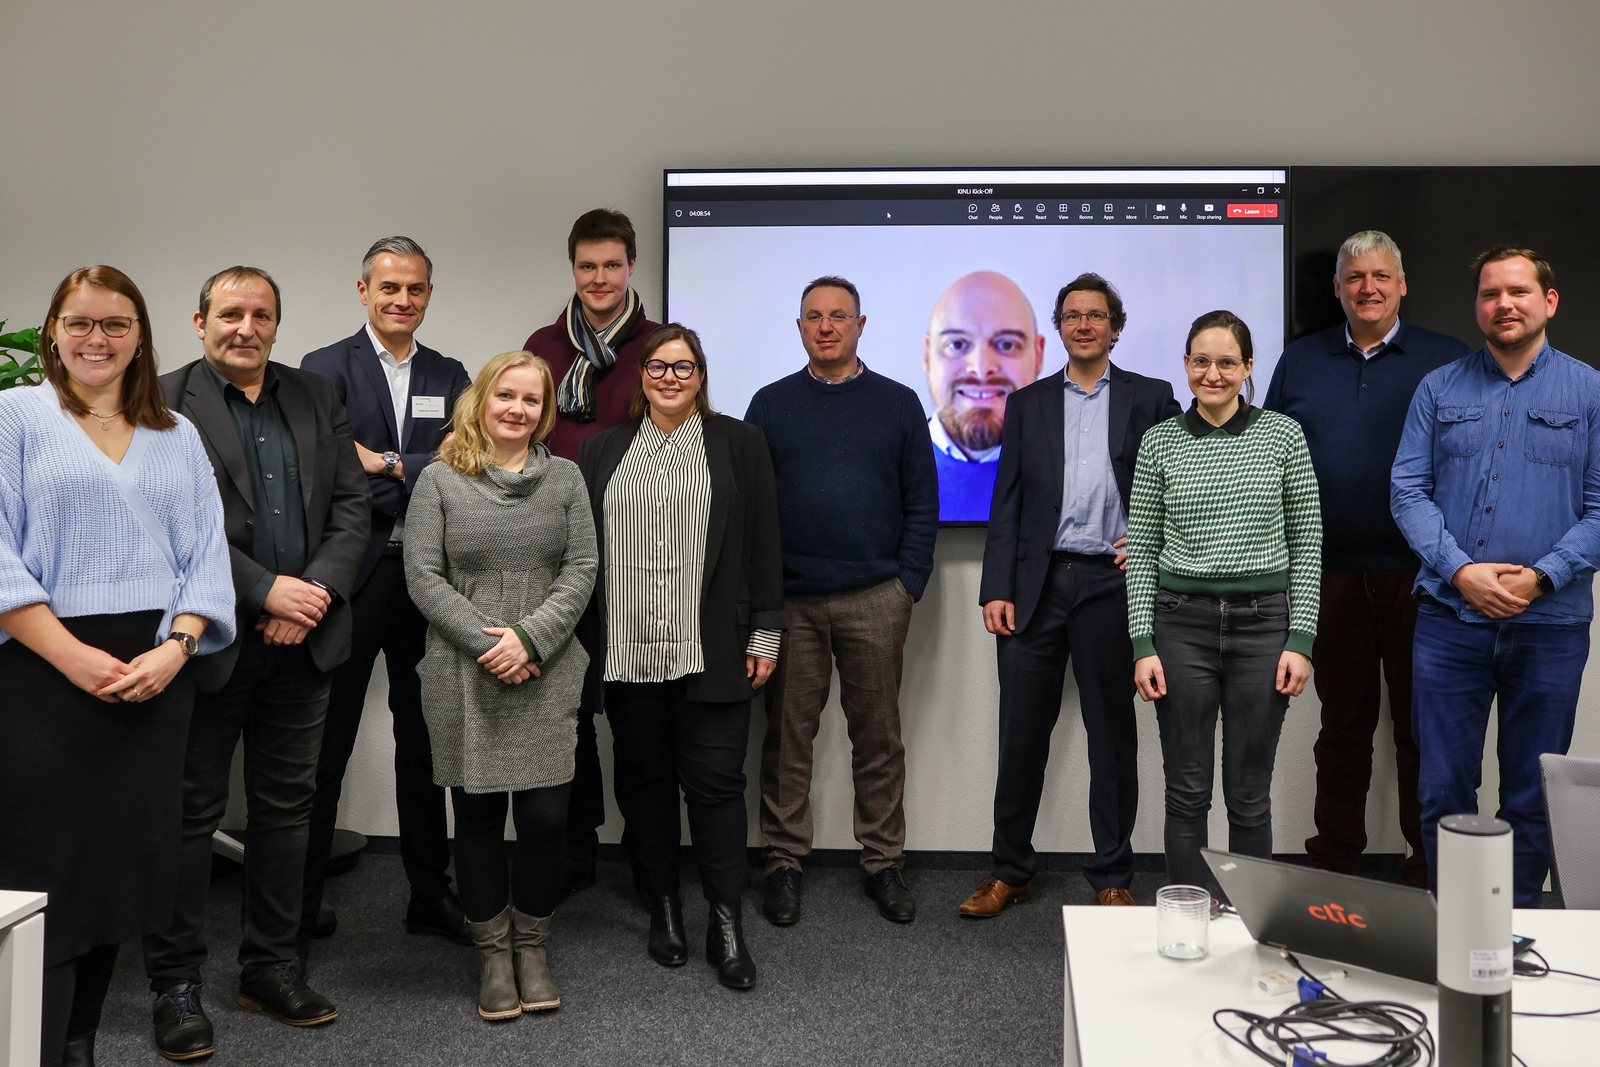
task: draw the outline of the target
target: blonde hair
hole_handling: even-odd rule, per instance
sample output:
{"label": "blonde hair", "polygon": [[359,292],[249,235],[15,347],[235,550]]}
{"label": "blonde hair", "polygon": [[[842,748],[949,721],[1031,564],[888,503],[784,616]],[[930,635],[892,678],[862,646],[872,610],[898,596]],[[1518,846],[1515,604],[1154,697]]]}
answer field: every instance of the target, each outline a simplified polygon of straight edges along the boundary
{"label": "blonde hair", "polygon": [[553,429],[557,413],[553,375],[549,364],[542,358],[526,351],[512,351],[493,356],[476,379],[456,400],[450,425],[454,433],[439,450],[437,458],[466,477],[477,477],[495,462],[495,450],[484,417],[488,398],[503,374],[511,368],[530,366],[538,370],[543,383],[544,405],[529,444],[541,443]]}

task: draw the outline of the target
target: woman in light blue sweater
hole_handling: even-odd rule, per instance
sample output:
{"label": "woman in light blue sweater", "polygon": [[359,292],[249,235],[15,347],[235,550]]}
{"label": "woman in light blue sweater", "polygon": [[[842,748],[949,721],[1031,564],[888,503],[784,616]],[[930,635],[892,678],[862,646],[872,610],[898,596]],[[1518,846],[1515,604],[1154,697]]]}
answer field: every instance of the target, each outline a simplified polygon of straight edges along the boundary
{"label": "woman in light blue sweater", "polygon": [[40,337],[45,384],[0,392],[0,720],[0,887],[47,892],[42,1064],[92,1065],[94,1035],[119,944],[170,921],[177,867],[184,753],[194,691],[182,667],[190,656],[226,648],[235,636],[235,601],[220,498],[209,460],[195,428],[168,410],[159,385],[146,304],[131,280],[112,267],[75,270],[57,287]]}

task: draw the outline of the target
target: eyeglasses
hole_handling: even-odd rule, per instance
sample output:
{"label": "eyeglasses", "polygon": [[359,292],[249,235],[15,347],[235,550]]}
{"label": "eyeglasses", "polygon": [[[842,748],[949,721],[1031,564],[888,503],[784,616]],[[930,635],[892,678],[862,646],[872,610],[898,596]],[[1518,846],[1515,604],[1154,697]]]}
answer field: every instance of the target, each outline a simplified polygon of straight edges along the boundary
{"label": "eyeglasses", "polygon": [[1216,359],[1201,355],[1199,356],[1186,356],[1185,361],[1189,368],[1195,371],[1204,373],[1214,364],[1223,375],[1231,375],[1239,371],[1244,366],[1244,361],[1231,357],[1223,357]]}
{"label": "eyeglasses", "polygon": [[838,311],[832,312],[825,316],[819,312],[813,311],[803,316],[802,320],[807,326],[815,328],[825,321],[836,327],[841,327],[859,317],[859,315],[851,315]]}
{"label": "eyeglasses", "polygon": [[645,365],[645,371],[653,379],[662,379],[670,366],[675,377],[679,380],[689,380],[700,366],[697,362],[682,360],[669,364],[661,360],[650,360]]}
{"label": "eyeglasses", "polygon": [[1111,317],[1109,313],[1097,310],[1085,312],[1071,311],[1063,313],[1060,317],[1060,322],[1062,326],[1074,327],[1086,319],[1091,325],[1101,326],[1109,322]]}
{"label": "eyeglasses", "polygon": [[83,316],[69,316],[58,320],[65,333],[74,337],[86,337],[92,333],[97,324],[100,328],[107,338],[119,338],[127,336],[138,319],[124,316],[113,316],[100,319],[95,319]]}

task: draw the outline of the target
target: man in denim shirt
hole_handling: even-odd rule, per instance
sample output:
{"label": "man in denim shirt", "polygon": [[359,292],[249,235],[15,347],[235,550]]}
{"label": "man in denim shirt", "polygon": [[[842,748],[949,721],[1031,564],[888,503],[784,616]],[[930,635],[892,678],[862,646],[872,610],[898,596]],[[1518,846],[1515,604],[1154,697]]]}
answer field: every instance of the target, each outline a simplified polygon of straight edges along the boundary
{"label": "man in denim shirt", "polygon": [[1421,752],[1420,795],[1430,886],[1436,888],[1436,830],[1442,815],[1475,811],[1489,708],[1499,700],[1500,811],[1515,833],[1515,905],[1539,908],[1551,857],[1537,761],[1542,753],[1568,751],[1593,614],[1592,577],[1600,558],[1600,373],[1549,346],[1545,330],[1559,303],[1550,266],[1531,250],[1499,245],[1480,255],[1474,266],[1477,320],[1487,347],[1427,375],[1413,399],[1392,473],[1391,510],[1421,564],[1416,587],[1422,601],[1414,646],[1413,728]]}

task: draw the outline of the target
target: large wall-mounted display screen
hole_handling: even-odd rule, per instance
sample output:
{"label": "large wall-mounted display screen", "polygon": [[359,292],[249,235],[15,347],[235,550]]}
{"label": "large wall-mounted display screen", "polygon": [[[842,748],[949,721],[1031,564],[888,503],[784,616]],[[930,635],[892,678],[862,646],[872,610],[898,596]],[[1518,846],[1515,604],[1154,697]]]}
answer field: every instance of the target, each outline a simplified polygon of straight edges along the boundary
{"label": "large wall-mounted display screen", "polygon": [[1286,230],[1289,187],[1286,169],[1045,170],[669,171],[665,174],[666,315],[700,332],[710,366],[711,400],[721,410],[738,417],[758,388],[806,364],[797,324],[801,290],[816,276],[841,275],[859,287],[866,321],[858,353],[871,369],[910,385],[922,400],[941,467],[941,520],[954,523],[986,522],[1006,400],[1013,391],[1062,368],[1067,357],[1051,322],[1057,290],[1083,271],[1099,272],[1120,291],[1128,320],[1110,358],[1121,367],[1170,380],[1183,403],[1190,401],[1181,359],[1189,323],[1200,314],[1224,307],[1247,321],[1256,341],[1255,375],[1263,392],[1284,339],[1287,268]]}

